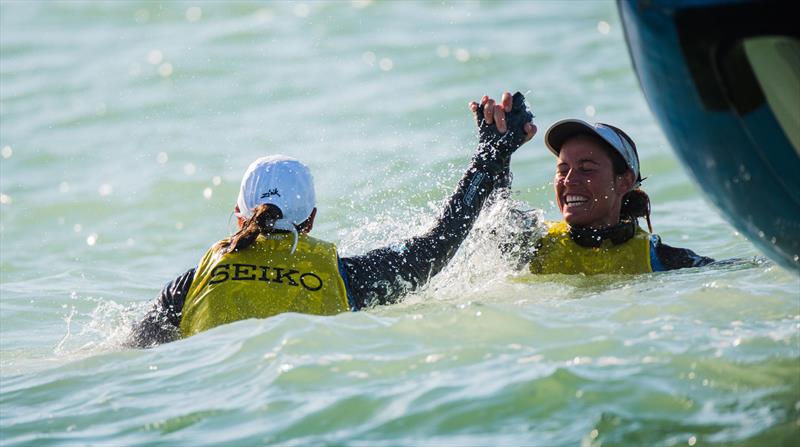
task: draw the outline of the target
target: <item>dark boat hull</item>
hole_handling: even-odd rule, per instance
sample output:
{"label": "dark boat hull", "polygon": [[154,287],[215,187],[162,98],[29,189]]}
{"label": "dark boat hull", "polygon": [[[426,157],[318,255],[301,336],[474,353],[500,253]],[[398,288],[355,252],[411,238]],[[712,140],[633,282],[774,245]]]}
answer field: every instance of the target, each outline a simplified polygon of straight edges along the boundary
{"label": "dark boat hull", "polygon": [[[733,225],[769,257],[788,269],[800,272],[800,149],[797,142],[799,101],[793,105],[795,95],[800,99],[800,78],[792,78],[793,62],[799,47],[792,47],[800,29],[796,23],[797,7],[795,2],[727,0],[617,0],[632,60],[647,101],[677,154],[709,199]],[[758,56],[763,48],[766,56]]]}

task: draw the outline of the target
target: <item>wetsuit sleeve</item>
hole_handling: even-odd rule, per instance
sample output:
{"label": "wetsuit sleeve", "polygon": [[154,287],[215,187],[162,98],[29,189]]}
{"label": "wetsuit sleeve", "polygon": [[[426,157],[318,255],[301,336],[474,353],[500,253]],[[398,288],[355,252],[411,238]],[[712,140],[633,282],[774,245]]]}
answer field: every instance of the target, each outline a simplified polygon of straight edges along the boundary
{"label": "wetsuit sleeve", "polygon": [[139,323],[135,325],[128,342],[128,346],[143,348],[171,341],[179,338],[179,329],[182,310],[186,296],[193,281],[195,273],[194,267],[165,285],[149,311]]}
{"label": "wetsuit sleeve", "polygon": [[651,238],[651,248],[654,249],[658,263],[652,262],[655,271],[671,270],[684,268],[699,267],[715,262],[712,258],[701,256],[689,249],[672,247],[661,242],[660,236],[654,235]]}
{"label": "wetsuit sleeve", "polygon": [[490,166],[474,160],[459,183],[454,193],[447,201],[443,211],[433,227],[426,233],[383,248],[376,249],[359,256],[341,258],[350,299],[356,308],[396,302],[406,294],[420,287],[445,267],[467,235],[479,214],[484,203],[496,184],[504,182],[506,172],[501,165]]}

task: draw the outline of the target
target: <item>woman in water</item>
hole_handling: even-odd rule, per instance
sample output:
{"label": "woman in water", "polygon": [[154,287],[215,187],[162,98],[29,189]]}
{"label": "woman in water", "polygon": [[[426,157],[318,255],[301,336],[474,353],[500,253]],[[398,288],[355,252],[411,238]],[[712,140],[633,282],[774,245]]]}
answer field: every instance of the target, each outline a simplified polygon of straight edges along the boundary
{"label": "woman in water", "polygon": [[[527,264],[533,274],[562,274],[643,273],[702,266],[715,261],[710,258],[700,256],[688,249],[670,247],[662,243],[658,235],[652,233],[649,196],[640,189],[642,180],[637,150],[633,140],[619,128],[603,123],[592,124],[576,119],[566,119],[556,123],[545,133],[545,144],[557,158],[554,182],[556,202],[563,217],[563,221],[546,223],[547,233],[528,250],[523,250],[525,256],[522,265]],[[643,230],[639,225],[638,218],[645,218],[650,233]],[[472,103],[473,111],[477,104]]]}
{"label": "woman in water", "polygon": [[507,91],[498,105],[484,97],[478,111],[479,143],[472,161],[434,226],[425,234],[358,256],[339,258],[335,245],[310,236],[317,213],[312,176],[307,167],[297,160],[283,156],[264,157],[253,162],[245,172],[235,210],[239,229],[234,235],[214,243],[197,265],[168,283],[142,321],[135,325],[130,341],[131,346],[145,347],[187,336],[230,322],[251,318],[264,318],[284,312],[297,312],[321,315],[330,315],[373,305],[391,303],[423,285],[446,265],[470,230],[488,196],[497,186],[506,185],[511,154],[537,132],[521,93],[511,96]]}

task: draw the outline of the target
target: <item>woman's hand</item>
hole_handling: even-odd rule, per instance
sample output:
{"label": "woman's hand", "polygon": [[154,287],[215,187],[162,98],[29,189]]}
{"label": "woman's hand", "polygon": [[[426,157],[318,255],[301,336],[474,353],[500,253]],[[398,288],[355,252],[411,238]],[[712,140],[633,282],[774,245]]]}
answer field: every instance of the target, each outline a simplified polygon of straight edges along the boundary
{"label": "woman's hand", "polygon": [[489,158],[508,159],[514,151],[526,142],[533,138],[537,129],[532,121],[533,115],[526,106],[524,97],[519,91],[512,96],[509,92],[504,92],[499,104],[487,96],[483,96],[480,102],[470,102],[469,107],[476,118],[479,131],[479,142],[478,155],[482,158]]}

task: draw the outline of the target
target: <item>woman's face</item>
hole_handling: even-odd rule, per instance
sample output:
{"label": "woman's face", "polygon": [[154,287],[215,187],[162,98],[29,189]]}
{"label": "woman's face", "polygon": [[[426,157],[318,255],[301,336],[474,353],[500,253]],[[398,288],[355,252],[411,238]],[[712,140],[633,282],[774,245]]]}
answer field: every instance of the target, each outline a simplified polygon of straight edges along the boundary
{"label": "woman's face", "polygon": [[566,222],[572,226],[594,227],[598,228],[618,224],[623,195],[624,196],[633,186],[632,170],[621,176],[614,174],[611,159],[598,141],[588,136],[581,135],[570,138],[562,145],[557,162],[554,184],[557,204]]}

